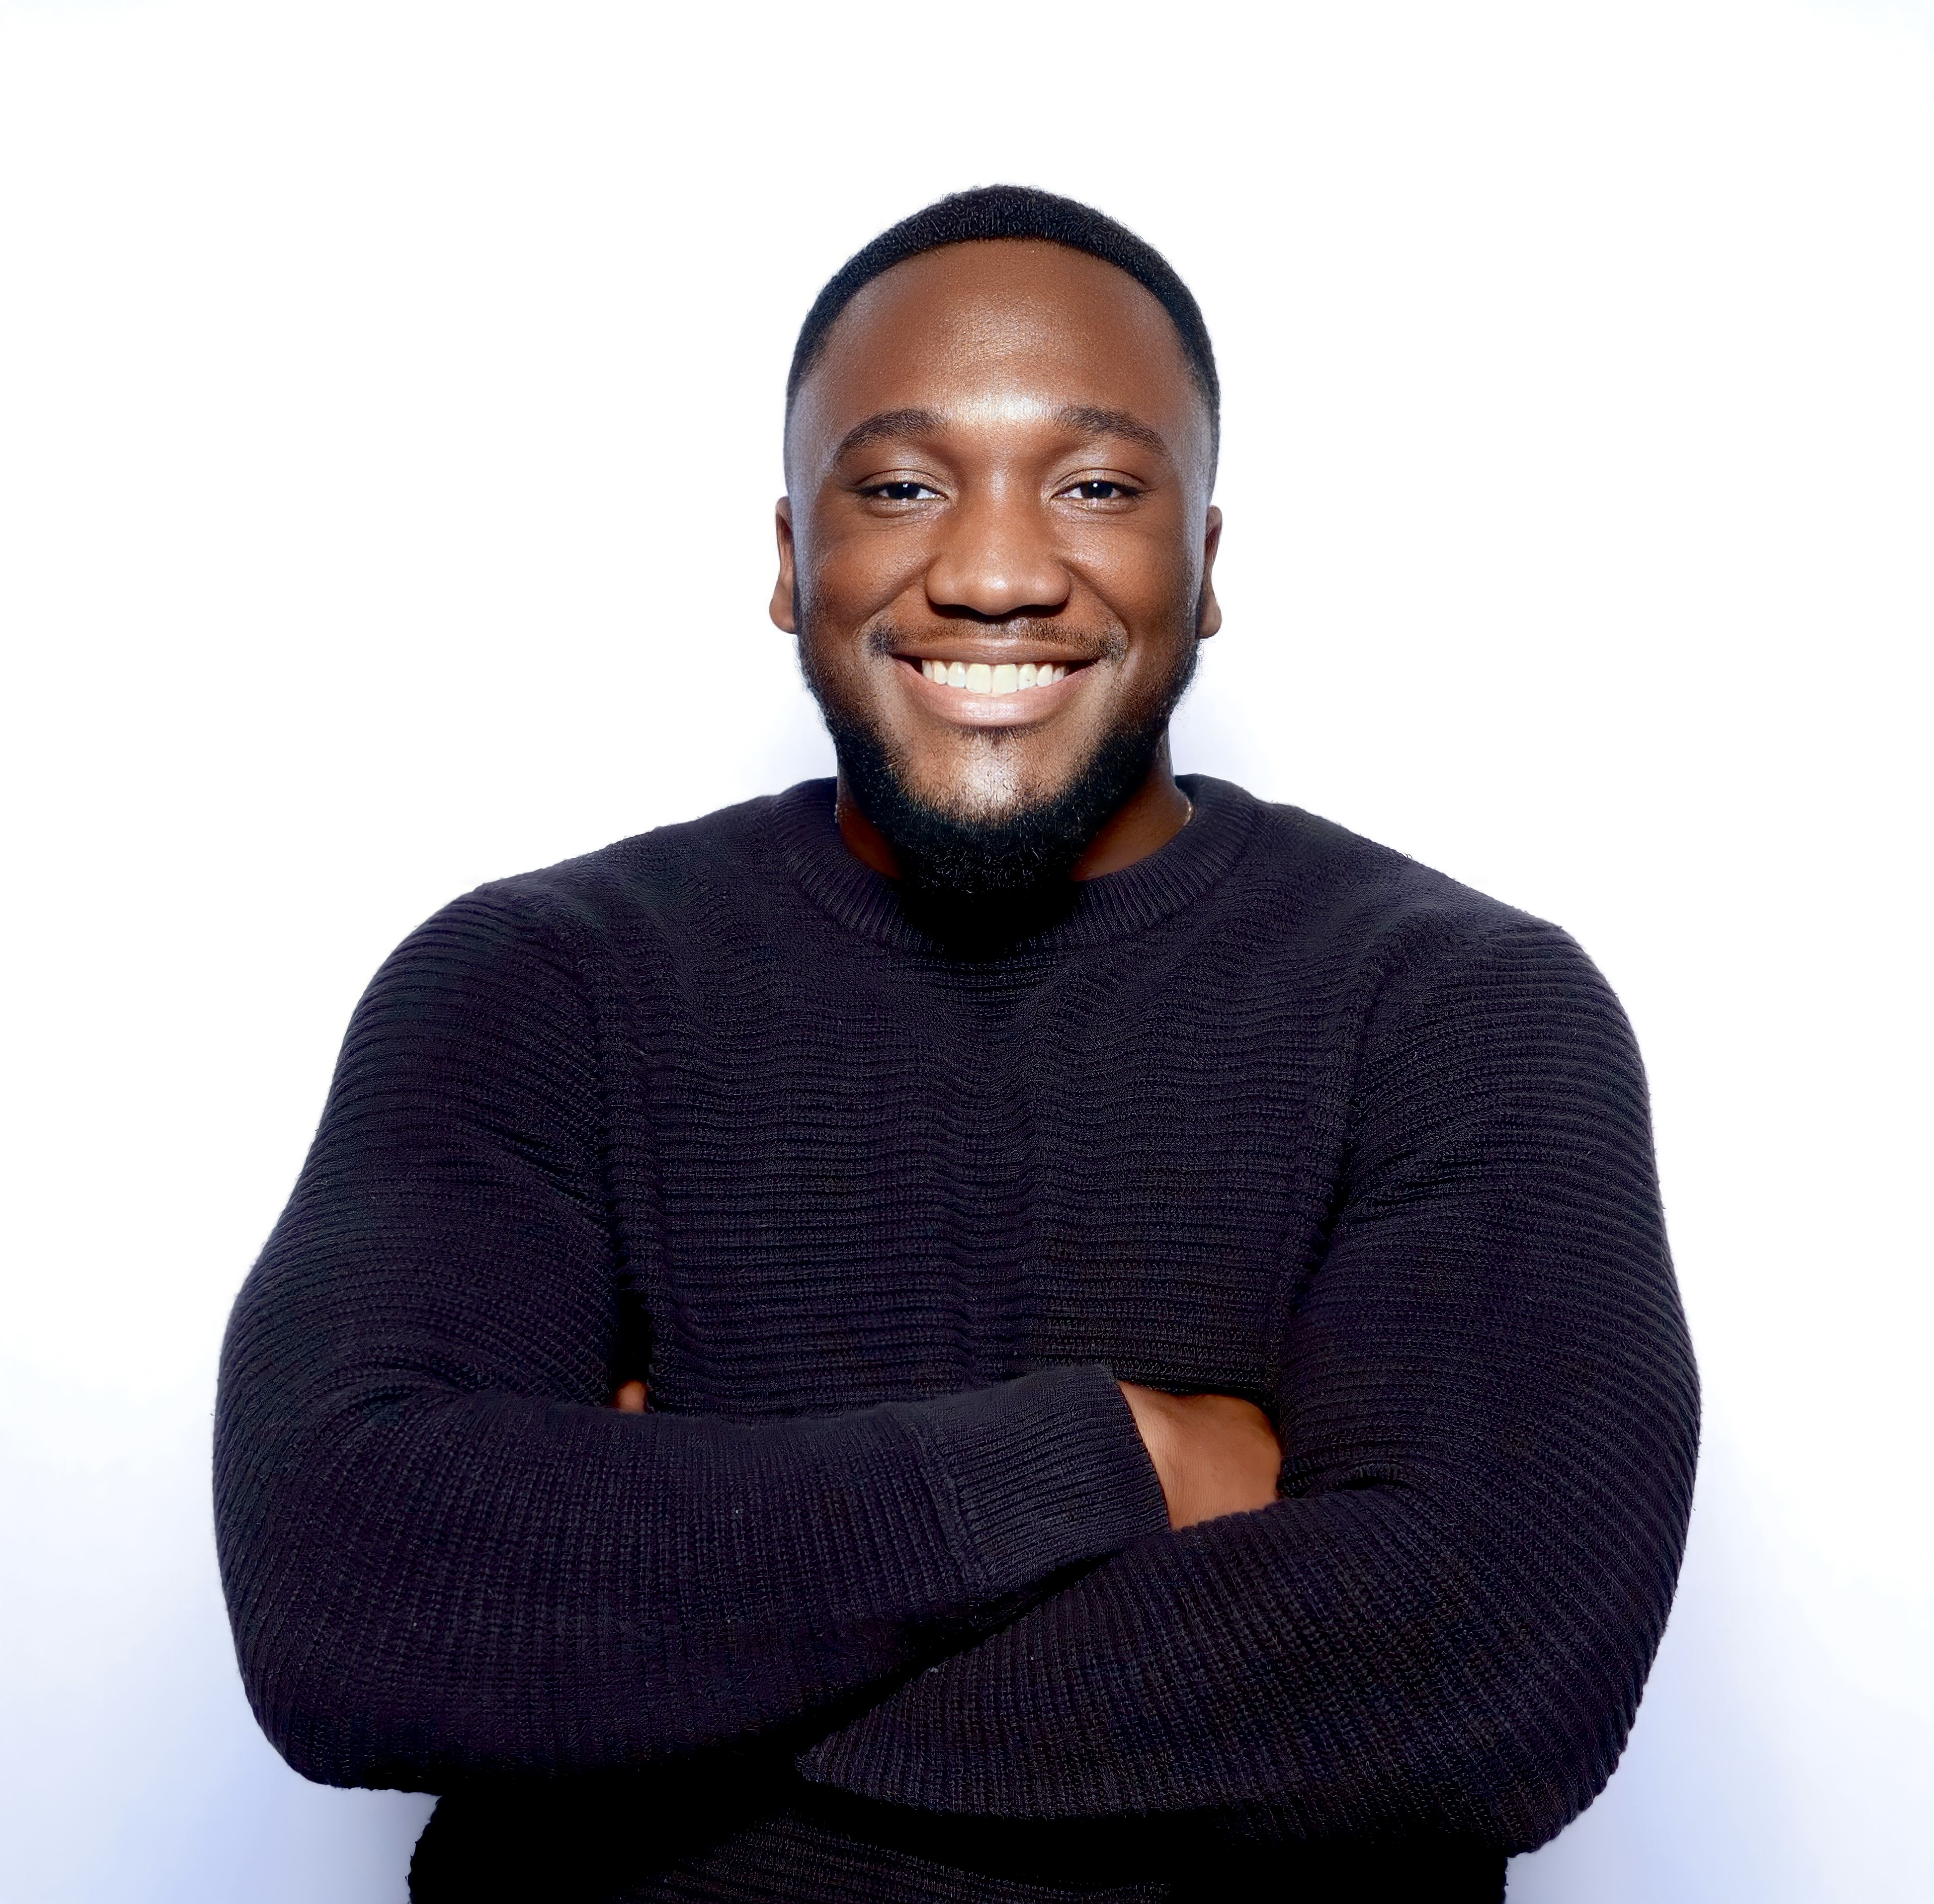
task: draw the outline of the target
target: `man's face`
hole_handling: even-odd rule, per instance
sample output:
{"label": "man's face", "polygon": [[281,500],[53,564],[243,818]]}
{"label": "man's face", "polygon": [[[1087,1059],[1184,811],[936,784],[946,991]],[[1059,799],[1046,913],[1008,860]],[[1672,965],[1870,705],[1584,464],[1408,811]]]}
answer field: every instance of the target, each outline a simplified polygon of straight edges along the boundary
{"label": "man's face", "polygon": [[835,731],[868,736],[905,797],[955,821],[999,827],[1066,795],[1123,734],[1161,734],[1199,640],[1220,622],[1209,583],[1220,518],[1209,505],[1212,449],[1207,411],[1171,321],[1153,297],[1124,273],[1080,253],[1044,243],[997,240],[950,246],[898,265],[864,288],[842,313],[797,398],[786,439],[789,496],[779,505],[780,569],[773,619],[800,637],[803,661]]}

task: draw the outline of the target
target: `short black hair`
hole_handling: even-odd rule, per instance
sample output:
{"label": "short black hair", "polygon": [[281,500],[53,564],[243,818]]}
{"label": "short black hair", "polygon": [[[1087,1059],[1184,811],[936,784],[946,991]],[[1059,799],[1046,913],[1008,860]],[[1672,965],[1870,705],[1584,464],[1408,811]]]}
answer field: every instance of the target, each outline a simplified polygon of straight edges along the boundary
{"label": "short black hair", "polygon": [[959,243],[993,240],[1034,240],[1053,243],[1095,257],[1125,272],[1155,297],[1175,324],[1190,369],[1209,409],[1213,450],[1219,440],[1219,381],[1210,335],[1194,297],[1161,253],[1119,223],[1080,201],[1031,188],[996,185],[950,194],[906,218],[875,238],[847,261],[820,291],[801,326],[785,388],[788,412],[805,378],[820,356],[832,326],[851,299],[867,284],[894,266],[926,252]]}

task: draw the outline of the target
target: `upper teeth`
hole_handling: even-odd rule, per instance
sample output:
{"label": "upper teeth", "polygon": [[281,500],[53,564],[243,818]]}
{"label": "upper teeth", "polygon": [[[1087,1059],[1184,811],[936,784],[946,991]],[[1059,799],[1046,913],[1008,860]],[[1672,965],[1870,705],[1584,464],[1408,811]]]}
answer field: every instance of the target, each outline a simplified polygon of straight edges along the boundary
{"label": "upper teeth", "polygon": [[1064,678],[1068,670],[1065,665],[1031,663],[993,664],[924,659],[920,663],[923,673],[929,680],[979,694],[1005,694],[1049,684]]}

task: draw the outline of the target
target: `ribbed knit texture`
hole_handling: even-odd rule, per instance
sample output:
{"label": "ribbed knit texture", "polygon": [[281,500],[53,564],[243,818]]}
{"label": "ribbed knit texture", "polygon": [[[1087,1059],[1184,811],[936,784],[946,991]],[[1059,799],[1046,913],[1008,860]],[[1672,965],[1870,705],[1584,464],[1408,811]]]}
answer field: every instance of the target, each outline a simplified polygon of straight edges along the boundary
{"label": "ribbed knit texture", "polygon": [[[1496,1899],[1506,1854],[1544,1841],[1592,1798],[1616,1764],[1669,1606],[1691,1492],[1697,1388],[1661,1222],[1643,1076],[1626,1022],[1598,972],[1566,935],[1309,815],[1192,778],[1195,820],[1156,855],[1080,889],[1068,919],[1000,961],[951,960],[841,844],[821,782],[482,890],[439,913],[386,963],[356,1013],[310,1158],[230,1321],[218,1409],[215,1493],[223,1571],[246,1686],[268,1736],[309,1776],[448,1793],[416,1857],[416,1898],[601,1899]],[[1251,1396],[1276,1418],[1288,1456],[1275,1505],[1173,1534],[1116,1378]],[[628,1376],[649,1380],[649,1413],[604,1405]]]}

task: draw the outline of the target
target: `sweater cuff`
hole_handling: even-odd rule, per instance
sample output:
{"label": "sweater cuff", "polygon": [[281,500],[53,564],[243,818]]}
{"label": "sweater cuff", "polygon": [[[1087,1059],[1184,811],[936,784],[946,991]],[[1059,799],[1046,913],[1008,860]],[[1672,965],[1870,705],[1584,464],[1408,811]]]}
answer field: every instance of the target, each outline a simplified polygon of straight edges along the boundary
{"label": "sweater cuff", "polygon": [[1068,1565],[1104,1557],[1169,1526],[1161,1485],[1116,1381],[1100,1366],[1052,1368],[990,1387],[935,1398],[920,1407],[920,1423],[935,1443],[941,1472],[951,1484],[965,1541],[962,1559],[982,1593],[992,1597],[1023,1589]]}

